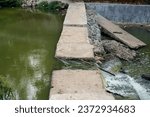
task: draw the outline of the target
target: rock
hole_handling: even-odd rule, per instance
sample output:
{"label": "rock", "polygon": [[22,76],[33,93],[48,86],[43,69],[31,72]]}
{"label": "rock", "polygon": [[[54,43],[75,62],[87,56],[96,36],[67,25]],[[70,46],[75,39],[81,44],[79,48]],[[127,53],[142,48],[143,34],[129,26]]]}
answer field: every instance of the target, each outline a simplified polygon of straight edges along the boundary
{"label": "rock", "polygon": [[88,23],[87,21],[88,27],[89,37],[92,44],[97,45],[99,44],[97,43],[101,41],[101,32],[99,27],[95,19],[96,15],[96,13],[95,12],[91,10],[87,10],[87,19]]}
{"label": "rock", "polygon": [[120,72],[120,73],[127,74],[129,72],[121,67]]}
{"label": "rock", "polygon": [[25,7],[35,7],[37,5],[37,1],[35,0],[24,0],[22,5],[23,9]]}
{"label": "rock", "polygon": [[94,53],[103,55],[105,52],[105,51],[102,44],[98,46],[94,46],[94,50],[93,48]]}
{"label": "rock", "polygon": [[118,57],[122,59],[127,60],[127,61],[130,60],[134,59],[135,55],[136,57],[136,52],[135,51],[128,48],[124,45],[119,42],[118,42],[114,40],[103,40],[102,43],[104,48],[106,52],[113,54]]}
{"label": "rock", "polygon": [[150,74],[142,74],[141,76],[143,79],[150,80]]}
{"label": "rock", "polygon": [[89,40],[92,45],[94,45],[94,53],[99,54],[104,54],[105,52],[105,51],[102,45],[101,38],[101,30],[97,23],[96,18],[97,13],[92,10],[86,10],[87,12],[87,17],[88,31]]}
{"label": "rock", "polygon": [[102,64],[102,62],[98,60],[95,62],[98,64]]}
{"label": "rock", "polygon": [[95,60],[98,61],[103,61],[104,59],[104,58],[99,56],[95,56]]}

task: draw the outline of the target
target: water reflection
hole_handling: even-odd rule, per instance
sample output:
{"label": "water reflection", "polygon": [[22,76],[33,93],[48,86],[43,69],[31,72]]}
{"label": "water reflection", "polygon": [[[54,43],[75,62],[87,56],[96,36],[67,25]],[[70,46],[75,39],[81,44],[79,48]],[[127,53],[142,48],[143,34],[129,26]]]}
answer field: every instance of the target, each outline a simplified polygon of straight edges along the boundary
{"label": "water reflection", "polygon": [[50,83],[50,76],[53,69],[60,69],[62,64],[57,60],[54,57],[55,52],[55,48],[61,32],[63,20],[63,16],[56,14],[47,14],[35,12],[32,12],[20,9],[4,9],[0,11],[0,27],[4,27],[0,29],[0,75],[5,76],[9,82],[14,91],[14,99],[48,99]]}

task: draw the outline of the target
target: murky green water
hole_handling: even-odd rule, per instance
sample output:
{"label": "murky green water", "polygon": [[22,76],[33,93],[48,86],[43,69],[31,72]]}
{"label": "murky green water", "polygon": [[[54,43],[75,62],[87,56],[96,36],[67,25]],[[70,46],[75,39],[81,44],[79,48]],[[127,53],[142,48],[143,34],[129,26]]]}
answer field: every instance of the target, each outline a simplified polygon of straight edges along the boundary
{"label": "murky green water", "polygon": [[129,27],[125,28],[125,30],[141,40],[147,44],[148,45],[138,50],[139,53],[137,57],[132,61],[128,63],[129,62],[124,62],[124,67],[127,71],[128,69],[129,74],[133,77],[137,78],[138,77],[142,75],[140,74],[150,73],[150,29],[146,29],[142,27]]}
{"label": "murky green water", "polygon": [[10,84],[13,89],[15,95],[14,99],[48,99],[50,83],[50,79],[51,75],[53,69],[60,69],[62,64],[62,63],[55,59],[54,57],[56,45],[60,35],[62,28],[63,21],[64,17],[60,15],[56,14],[48,14],[36,12],[33,12],[21,9],[1,9],[0,12],[0,75],[4,76],[8,80]]}

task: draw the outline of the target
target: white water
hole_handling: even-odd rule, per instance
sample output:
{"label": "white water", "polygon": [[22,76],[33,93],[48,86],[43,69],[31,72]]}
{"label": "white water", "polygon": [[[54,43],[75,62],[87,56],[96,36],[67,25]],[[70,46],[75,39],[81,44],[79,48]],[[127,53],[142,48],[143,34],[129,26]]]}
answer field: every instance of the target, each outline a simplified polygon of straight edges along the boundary
{"label": "white water", "polygon": [[132,97],[134,99],[149,100],[150,98],[150,94],[146,88],[139,83],[138,82],[137,83],[135,79],[126,74],[120,73],[116,74],[116,76],[112,76],[107,73],[103,72],[102,73],[104,76],[106,83],[106,90],[107,90],[115,94],[122,95],[120,96],[127,97]]}
{"label": "white water", "polygon": [[141,100],[149,100],[150,99],[150,95],[147,90],[148,89],[146,89],[134,80],[134,79],[127,75],[128,79],[129,79],[130,83],[136,91],[138,95]]}

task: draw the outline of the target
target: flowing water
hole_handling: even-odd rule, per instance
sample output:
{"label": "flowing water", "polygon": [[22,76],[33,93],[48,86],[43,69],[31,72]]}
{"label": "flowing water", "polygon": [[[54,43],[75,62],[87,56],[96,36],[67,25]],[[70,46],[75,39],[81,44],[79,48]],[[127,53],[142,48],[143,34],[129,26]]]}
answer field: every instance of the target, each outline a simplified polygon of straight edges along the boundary
{"label": "flowing water", "polygon": [[57,42],[61,33],[64,16],[57,14],[52,14],[48,13],[48,14],[35,11],[31,11],[20,9],[0,9],[0,75],[6,78],[13,90],[14,95],[13,99],[48,99],[50,84],[50,79],[51,73],[53,69],[61,69],[62,63],[54,58],[55,50]]}
{"label": "flowing water", "polygon": [[124,68],[128,70],[129,71],[129,75],[131,75],[133,77],[137,78],[143,74],[148,73],[150,73],[150,28],[146,28],[148,29],[141,27],[129,27],[125,28],[125,30],[141,40],[147,44],[148,45],[138,50],[139,53],[137,57],[132,61],[128,63],[129,62],[127,62],[122,63],[124,64]]}
{"label": "flowing water", "polygon": [[[132,61],[128,61],[130,62],[124,61],[112,60],[108,62],[106,62],[103,66],[103,68],[109,71],[113,72],[114,67],[116,70],[116,66],[121,65],[125,72],[126,70],[127,74],[121,73],[116,73],[116,75],[114,76],[104,72],[103,73],[105,79],[106,85],[106,89],[111,92],[118,95],[122,96],[121,100],[122,99],[142,99],[140,100],[150,99],[150,81],[146,80],[142,78],[141,77],[142,74],[150,73],[150,34],[149,29],[146,29],[142,27],[126,27],[125,30],[138,38],[147,44],[147,46],[142,48],[138,50],[138,56]],[[119,98],[117,97],[119,100],[120,98],[119,96]]]}

